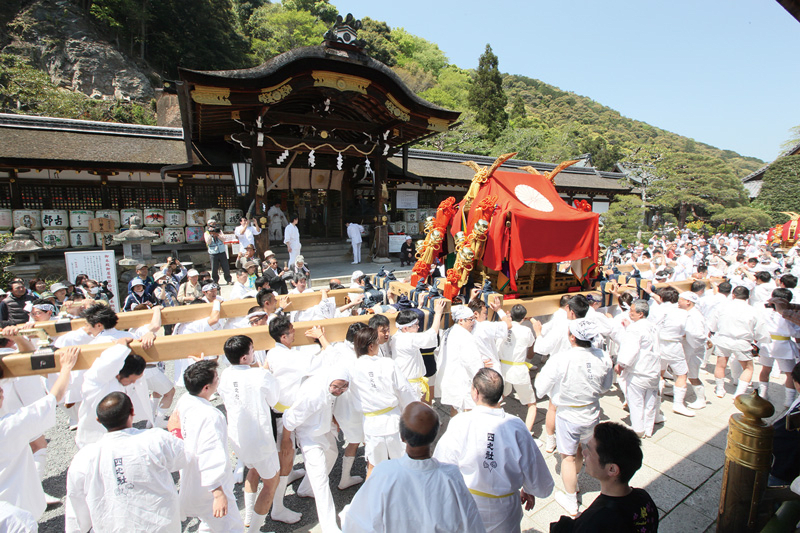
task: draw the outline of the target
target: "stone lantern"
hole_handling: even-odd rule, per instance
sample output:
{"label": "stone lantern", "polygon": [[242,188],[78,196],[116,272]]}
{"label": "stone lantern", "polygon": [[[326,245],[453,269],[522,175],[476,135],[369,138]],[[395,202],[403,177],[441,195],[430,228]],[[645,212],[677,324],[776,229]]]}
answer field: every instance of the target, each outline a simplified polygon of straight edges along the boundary
{"label": "stone lantern", "polygon": [[32,230],[25,227],[18,227],[14,232],[12,239],[7,242],[0,250],[1,253],[10,253],[14,255],[14,264],[7,266],[4,270],[12,273],[19,277],[26,279],[34,278],[41,270],[38,260],[38,253],[44,250],[42,243],[34,239]]}
{"label": "stone lantern", "polygon": [[136,216],[130,218],[130,225],[128,230],[121,232],[113,237],[114,242],[122,243],[123,247],[123,258],[117,263],[122,266],[134,266],[140,263],[145,263],[152,260],[151,245],[153,240],[158,237],[155,233],[142,229],[141,218]]}

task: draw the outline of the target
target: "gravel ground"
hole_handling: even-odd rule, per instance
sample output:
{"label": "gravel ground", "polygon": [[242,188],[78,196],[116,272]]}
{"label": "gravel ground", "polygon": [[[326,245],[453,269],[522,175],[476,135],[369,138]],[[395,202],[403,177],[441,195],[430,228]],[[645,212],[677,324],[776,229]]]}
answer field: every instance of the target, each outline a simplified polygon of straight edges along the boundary
{"label": "gravel ground", "polygon": [[[68,420],[66,414],[60,407],[57,411],[57,425],[46,433],[48,444],[48,464],[47,476],[43,482],[44,491],[62,499],[66,493],[66,475],[69,464],[77,449],[74,440],[75,433],[68,430]],[[293,493],[301,481],[296,481],[287,490],[285,503],[288,508],[303,513],[302,521],[291,525],[272,521],[268,518],[262,530],[279,533],[319,531],[314,500],[310,498],[300,498]],[[64,505],[60,504],[48,507],[38,524],[41,533],[60,533],[64,531]],[[337,512],[352,500],[360,485],[341,491],[337,486],[341,473],[341,452],[330,476],[332,492]],[[363,457],[363,446],[358,449],[357,456],[352,472],[363,477],[366,471],[366,461]],[[516,399],[507,399],[506,411],[516,414],[524,419],[525,409]],[[449,420],[449,408],[436,404],[442,422],[441,435],[444,431]],[[243,509],[243,484],[237,484],[234,491],[239,509]],[[197,519],[191,519],[183,523],[183,531],[196,531],[198,526]],[[537,421],[537,436],[543,422],[543,409],[539,409],[542,421]],[[295,465],[302,465],[302,455],[298,453],[295,460]],[[167,361],[167,375],[172,376],[172,363]],[[222,409],[222,399],[217,399],[214,404]],[[185,392],[180,388],[175,400]],[[176,482],[179,477],[175,474]]]}

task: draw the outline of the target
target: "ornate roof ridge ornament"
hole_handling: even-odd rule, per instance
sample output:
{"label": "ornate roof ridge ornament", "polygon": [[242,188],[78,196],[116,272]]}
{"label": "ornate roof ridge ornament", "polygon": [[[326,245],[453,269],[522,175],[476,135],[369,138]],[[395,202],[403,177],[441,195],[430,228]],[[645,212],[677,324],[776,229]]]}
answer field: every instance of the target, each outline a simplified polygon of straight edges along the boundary
{"label": "ornate roof ridge ornament", "polygon": [[357,38],[357,32],[362,26],[361,21],[355,19],[351,13],[348,13],[344,19],[341,15],[337,15],[336,23],[323,36],[325,46],[341,47],[343,45],[361,50],[365,47],[366,41]]}

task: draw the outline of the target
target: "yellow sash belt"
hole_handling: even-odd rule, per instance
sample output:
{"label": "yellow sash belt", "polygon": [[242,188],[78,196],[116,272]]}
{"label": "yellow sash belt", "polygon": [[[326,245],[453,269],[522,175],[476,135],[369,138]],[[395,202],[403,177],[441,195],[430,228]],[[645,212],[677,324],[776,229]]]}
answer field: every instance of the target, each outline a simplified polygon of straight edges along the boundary
{"label": "yellow sash belt", "polygon": [[533,364],[526,362],[516,362],[505,360],[500,360],[501,363],[512,366],[518,366],[523,365],[527,366],[528,369],[532,368]]}
{"label": "yellow sash belt", "polygon": [[425,397],[426,402],[430,401],[430,389],[429,385],[428,378],[423,376],[418,378],[408,380],[411,383],[420,383]]}
{"label": "yellow sash belt", "polygon": [[397,406],[392,406],[387,408],[372,412],[365,412],[364,415],[369,417],[376,416],[377,416],[388,413],[393,410]]}
{"label": "yellow sash belt", "polygon": [[787,341],[791,340],[791,337],[787,336],[775,335],[771,335],[771,339],[777,341]]}
{"label": "yellow sash belt", "polygon": [[284,413],[291,406],[284,405],[279,402],[275,404],[274,409],[280,413]]}
{"label": "yellow sash belt", "polygon": [[500,495],[500,496],[487,493],[479,491],[472,489],[468,489],[471,494],[488,498],[499,499],[505,498],[516,494],[516,492],[508,493],[510,494]]}

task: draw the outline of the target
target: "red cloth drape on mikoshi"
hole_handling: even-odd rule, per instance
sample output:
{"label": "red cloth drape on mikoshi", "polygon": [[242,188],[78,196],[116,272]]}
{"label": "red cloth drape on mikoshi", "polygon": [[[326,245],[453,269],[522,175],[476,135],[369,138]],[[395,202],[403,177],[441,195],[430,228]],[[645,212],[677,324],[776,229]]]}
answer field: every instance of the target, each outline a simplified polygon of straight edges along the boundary
{"label": "red cloth drape on mikoshi", "polygon": [[[593,260],[582,262],[589,265],[597,256],[599,241],[599,214],[590,212],[585,212],[570,206],[560,198],[554,186],[545,176],[526,173],[498,170],[481,186],[468,217],[465,233],[472,228],[477,219],[474,208],[485,196],[496,195],[498,207],[490,223],[486,248],[482,260],[485,266],[496,271],[502,270],[502,263],[508,253],[511,289],[516,290],[516,273],[526,261],[549,263],[587,259]],[[451,230],[452,235],[462,230],[462,219],[460,211],[453,219]],[[505,231],[506,212],[511,212],[510,220],[511,224],[510,231]],[[584,273],[576,273],[581,277]]]}

